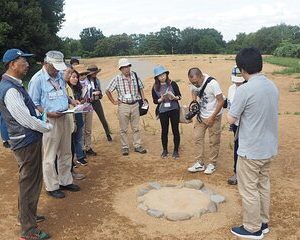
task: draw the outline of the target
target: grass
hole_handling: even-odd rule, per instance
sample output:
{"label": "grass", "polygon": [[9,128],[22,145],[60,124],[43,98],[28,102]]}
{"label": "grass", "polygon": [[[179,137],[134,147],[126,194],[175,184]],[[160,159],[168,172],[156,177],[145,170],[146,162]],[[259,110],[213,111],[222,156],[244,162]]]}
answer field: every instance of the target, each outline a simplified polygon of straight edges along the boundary
{"label": "grass", "polygon": [[285,67],[285,68],[279,71],[276,71],[273,73],[278,74],[284,74],[288,75],[298,73],[300,73],[300,59],[296,58],[280,57],[270,56],[266,56],[268,57],[264,57],[264,61],[269,63]]}

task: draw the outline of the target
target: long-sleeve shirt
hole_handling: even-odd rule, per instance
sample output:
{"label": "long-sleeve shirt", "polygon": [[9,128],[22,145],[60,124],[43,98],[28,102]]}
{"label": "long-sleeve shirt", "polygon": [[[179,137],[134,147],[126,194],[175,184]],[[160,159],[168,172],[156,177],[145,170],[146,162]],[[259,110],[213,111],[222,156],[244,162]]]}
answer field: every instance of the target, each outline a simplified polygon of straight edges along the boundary
{"label": "long-sleeve shirt", "polygon": [[[53,128],[52,124],[44,122],[41,120],[35,117],[30,115],[29,109],[27,107],[24,102],[23,97],[19,91],[16,89],[12,88],[7,91],[7,92],[5,96],[4,101],[8,110],[12,116],[17,122],[23,126],[40,132],[43,133],[47,132]],[[22,83],[22,81],[18,79],[13,78],[21,83]],[[37,115],[41,115],[40,114],[37,109]],[[11,77],[13,76],[8,76]]]}

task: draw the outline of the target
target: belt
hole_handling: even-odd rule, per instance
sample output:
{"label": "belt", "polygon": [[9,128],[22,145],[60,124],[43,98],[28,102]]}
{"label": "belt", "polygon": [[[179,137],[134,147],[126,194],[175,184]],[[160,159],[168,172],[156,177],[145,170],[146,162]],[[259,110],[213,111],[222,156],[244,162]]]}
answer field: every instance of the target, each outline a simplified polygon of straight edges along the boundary
{"label": "belt", "polygon": [[138,102],[136,101],[132,102],[122,102],[122,103],[130,105],[133,105]]}

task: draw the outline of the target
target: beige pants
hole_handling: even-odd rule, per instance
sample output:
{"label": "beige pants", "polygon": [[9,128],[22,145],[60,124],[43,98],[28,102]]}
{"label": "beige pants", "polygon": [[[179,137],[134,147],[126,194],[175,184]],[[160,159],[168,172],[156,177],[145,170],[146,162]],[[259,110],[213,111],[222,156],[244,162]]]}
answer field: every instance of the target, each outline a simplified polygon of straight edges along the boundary
{"label": "beige pants", "polygon": [[269,223],[270,193],[270,184],[269,175],[270,169],[271,159],[257,160],[253,160],[244,158],[239,156],[237,163],[237,173],[238,187],[242,200],[243,224],[246,230],[253,232],[260,230],[262,223]]}
{"label": "beige pants", "polygon": [[[47,191],[53,191],[59,189],[59,185],[67,185],[73,183],[72,175],[70,170],[71,168],[72,157],[71,148],[71,128],[69,118],[66,114],[64,116],[57,118],[48,118],[49,122],[53,125],[53,129],[49,132],[43,134],[43,148],[44,152],[43,165],[43,174],[45,186]],[[57,156],[57,167],[58,175],[55,167],[55,160]]]}
{"label": "beige pants", "polygon": [[220,145],[221,129],[221,123],[222,115],[218,115],[220,116],[217,116],[214,123],[212,127],[208,127],[205,123],[197,121],[197,119],[194,125],[194,134],[195,148],[194,146],[195,151],[196,161],[198,161],[202,163],[205,163],[204,158],[204,152],[205,146],[204,148],[206,130],[208,129],[209,135],[209,163],[216,165],[217,163],[219,152]]}
{"label": "beige pants", "polygon": [[92,148],[92,125],[93,115],[93,111],[85,113],[83,115],[84,126],[83,127],[83,138],[84,142],[83,147],[84,145],[84,150],[88,150]]}
{"label": "beige pants", "polygon": [[140,146],[141,145],[141,141],[139,127],[139,122],[140,118],[139,111],[139,104],[137,103],[132,105],[121,103],[118,108],[119,120],[120,129],[121,143],[122,148],[129,148],[128,137],[127,135],[129,122],[130,123],[133,134],[133,146],[136,148]]}

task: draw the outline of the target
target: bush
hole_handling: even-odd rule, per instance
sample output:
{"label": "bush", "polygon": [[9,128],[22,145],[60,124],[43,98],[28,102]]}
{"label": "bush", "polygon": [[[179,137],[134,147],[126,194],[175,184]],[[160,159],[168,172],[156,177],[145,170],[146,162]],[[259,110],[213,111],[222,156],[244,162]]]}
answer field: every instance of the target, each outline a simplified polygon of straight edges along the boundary
{"label": "bush", "polygon": [[277,48],[275,50],[273,54],[274,55],[280,57],[287,57],[300,58],[300,44],[295,44],[288,42],[284,42]]}

